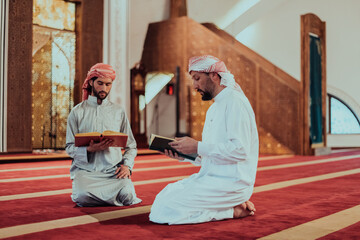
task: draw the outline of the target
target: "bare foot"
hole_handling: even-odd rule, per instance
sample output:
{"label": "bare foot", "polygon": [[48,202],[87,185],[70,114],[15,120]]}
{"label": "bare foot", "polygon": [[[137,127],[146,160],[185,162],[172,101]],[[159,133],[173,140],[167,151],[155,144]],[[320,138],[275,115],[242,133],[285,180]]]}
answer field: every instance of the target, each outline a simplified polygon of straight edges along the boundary
{"label": "bare foot", "polygon": [[243,218],[245,217],[254,215],[256,210],[253,203],[249,201],[246,202],[241,204],[234,207],[234,213],[233,217],[236,218]]}
{"label": "bare foot", "polygon": [[251,211],[256,212],[255,205],[252,203],[254,202],[252,202],[248,200],[248,201],[245,202],[247,209]]}

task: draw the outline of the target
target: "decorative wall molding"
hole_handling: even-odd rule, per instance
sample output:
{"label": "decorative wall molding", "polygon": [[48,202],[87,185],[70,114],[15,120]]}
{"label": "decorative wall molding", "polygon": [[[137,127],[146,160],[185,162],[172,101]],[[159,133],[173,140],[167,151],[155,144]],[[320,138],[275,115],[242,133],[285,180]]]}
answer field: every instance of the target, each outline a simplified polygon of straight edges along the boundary
{"label": "decorative wall molding", "polygon": [[6,152],[32,152],[32,106],[32,91],[30,90],[32,87],[32,32],[33,0],[14,0],[12,1],[6,1],[8,4],[8,18],[7,55],[7,93],[6,128],[7,133]]}

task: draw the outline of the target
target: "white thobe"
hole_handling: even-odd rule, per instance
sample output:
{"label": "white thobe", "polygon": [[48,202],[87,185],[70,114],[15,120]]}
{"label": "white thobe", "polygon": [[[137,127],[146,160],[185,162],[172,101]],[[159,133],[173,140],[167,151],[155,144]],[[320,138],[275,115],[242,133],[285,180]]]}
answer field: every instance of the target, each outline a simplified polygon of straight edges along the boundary
{"label": "white thobe", "polygon": [[233,218],[233,208],[249,200],[254,188],[258,158],[259,148],[258,135],[254,112],[248,100],[244,94],[227,87],[214,98],[214,102],[207,111],[205,124],[202,135],[202,141],[198,143],[198,150],[199,157],[192,163],[201,165],[200,171],[190,177],[168,185],[157,195],[151,209],[150,221],[158,223],[181,224],[198,223]]}
{"label": "white thobe", "polygon": [[[97,98],[93,96],[88,96],[90,97],[73,108],[68,117],[66,141],[66,151],[73,159],[70,171],[70,177],[72,180],[72,200],[80,206],[117,205],[115,206],[132,205],[142,201],[136,197],[134,186],[130,179],[117,179],[115,173],[116,169],[121,165],[126,165],[132,170],[137,152],[135,140],[132,133],[130,125],[125,112],[120,106],[112,103],[107,98],[103,100],[102,104],[97,104]],[[95,152],[87,152],[86,147],[75,147],[74,143],[75,139],[75,134],[79,133],[94,132],[102,132],[106,130],[116,131],[124,133],[128,135],[127,145],[123,156],[120,147],[109,147],[107,150]]]}

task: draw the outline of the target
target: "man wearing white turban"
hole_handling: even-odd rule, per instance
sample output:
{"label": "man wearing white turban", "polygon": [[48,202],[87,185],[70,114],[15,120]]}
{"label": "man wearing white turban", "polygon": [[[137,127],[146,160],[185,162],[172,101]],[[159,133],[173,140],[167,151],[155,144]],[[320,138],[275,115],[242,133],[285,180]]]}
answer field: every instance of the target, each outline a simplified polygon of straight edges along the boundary
{"label": "man wearing white turban", "polygon": [[192,57],[189,62],[189,73],[193,80],[193,86],[202,96],[203,101],[214,99],[214,102],[208,110],[202,136],[202,141],[197,141],[189,137],[177,138],[170,145],[178,151],[189,154],[195,153],[199,155],[195,161],[184,159],[168,150],[164,154],[182,161],[189,161],[196,165],[201,165],[200,171],[183,180],[167,185],[157,196],[152,206],[149,218],[151,222],[166,224],[181,224],[198,223],[233,218],[240,218],[253,215],[256,210],[253,203],[249,201],[253,192],[257,168],[259,147],[258,135],[254,112],[247,98],[222,61],[212,56]]}

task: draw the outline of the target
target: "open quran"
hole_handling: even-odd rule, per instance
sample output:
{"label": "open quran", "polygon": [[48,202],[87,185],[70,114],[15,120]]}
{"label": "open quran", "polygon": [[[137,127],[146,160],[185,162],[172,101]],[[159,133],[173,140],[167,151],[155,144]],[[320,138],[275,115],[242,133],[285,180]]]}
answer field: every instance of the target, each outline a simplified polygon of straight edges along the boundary
{"label": "open quran", "polygon": [[91,140],[93,140],[95,144],[96,143],[100,142],[104,139],[110,139],[114,141],[110,147],[122,147],[122,148],[126,147],[127,139],[128,139],[128,135],[120,132],[106,130],[102,133],[97,132],[81,133],[75,134],[75,146],[78,147],[85,146],[89,146]]}

